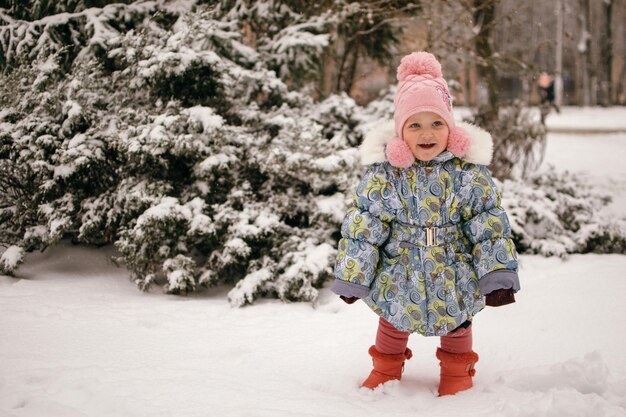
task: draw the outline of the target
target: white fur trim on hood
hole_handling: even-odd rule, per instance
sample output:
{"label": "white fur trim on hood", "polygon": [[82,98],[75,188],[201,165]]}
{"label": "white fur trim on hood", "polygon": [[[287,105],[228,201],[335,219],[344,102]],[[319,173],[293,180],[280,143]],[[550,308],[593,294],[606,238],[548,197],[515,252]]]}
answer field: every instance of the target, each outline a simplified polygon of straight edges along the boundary
{"label": "white fur trim on hood", "polygon": [[[395,137],[395,128],[393,120],[380,124],[366,135],[364,140],[359,149],[362,165],[368,165],[386,161],[385,147],[388,142]],[[463,122],[457,122],[456,126],[462,128],[470,135],[471,143],[467,153],[461,159],[471,163],[482,165],[490,165],[493,154],[493,141],[491,134],[479,127],[469,123]]]}

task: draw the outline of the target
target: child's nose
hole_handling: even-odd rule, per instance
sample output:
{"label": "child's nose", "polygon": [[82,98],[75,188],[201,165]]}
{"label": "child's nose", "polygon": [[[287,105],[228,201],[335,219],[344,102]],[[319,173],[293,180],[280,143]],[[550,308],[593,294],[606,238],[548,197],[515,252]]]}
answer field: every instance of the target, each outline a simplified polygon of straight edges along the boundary
{"label": "child's nose", "polygon": [[425,139],[429,139],[433,137],[435,137],[434,136],[433,132],[429,129],[425,129],[420,132],[421,134],[420,136]]}

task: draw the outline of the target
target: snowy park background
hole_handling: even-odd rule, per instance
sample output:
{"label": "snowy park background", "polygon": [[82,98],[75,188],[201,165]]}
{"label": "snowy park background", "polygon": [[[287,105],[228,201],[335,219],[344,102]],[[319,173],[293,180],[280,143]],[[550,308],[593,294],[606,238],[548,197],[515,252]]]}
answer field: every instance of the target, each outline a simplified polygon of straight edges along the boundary
{"label": "snowy park background", "polygon": [[[216,288],[182,298],[155,291],[146,294],[136,291],[125,270],[110,264],[113,249],[90,249],[65,243],[41,254],[32,254],[16,277],[0,277],[0,358],[0,415],[9,417],[138,416],[434,416],[626,416],[626,335],[623,331],[626,255],[573,255],[565,259],[522,254],[520,274],[523,287],[514,305],[496,309],[486,308],[475,322],[475,350],[481,355],[474,389],[453,397],[437,398],[438,366],[433,353],[439,340],[413,336],[409,343],[415,357],[407,363],[403,381],[369,393],[357,387],[369,371],[371,360],[366,352],[374,337],[376,318],[362,302],[348,307],[324,287],[316,304],[261,301],[249,308],[232,308],[225,297],[229,287]],[[548,123],[555,128],[568,119],[583,128],[608,125],[621,132],[592,134],[550,133],[548,138],[546,162],[589,176],[597,187],[611,189],[617,203],[606,208],[615,214],[625,216],[626,164],[621,163],[626,151],[626,110],[565,108],[561,116],[551,115]]]}
{"label": "snowy park background", "polygon": [[[0,417],[131,416],[507,416],[626,416],[626,336],[623,331],[626,254],[626,126],[623,25],[626,4],[608,1],[590,4],[569,0],[558,10],[550,2],[521,4],[513,0],[426,2],[229,0],[83,1],[0,1]],[[370,392],[358,388],[372,366],[367,350],[374,340],[376,317],[361,303],[347,306],[328,290],[340,224],[361,171],[357,148],[371,128],[391,118],[395,66],[401,54],[418,49],[432,50],[440,57],[456,101],[455,117],[475,122],[493,132],[497,152],[490,168],[498,180],[519,252],[522,289],[514,305],[483,311],[475,323],[475,349],[480,355],[474,389],[453,397],[437,398],[436,338],[411,338],[414,357],[407,363],[403,380]],[[541,122],[535,85],[542,69],[554,67],[554,51],[561,51],[566,105]],[[580,36],[554,40],[555,28]]]}

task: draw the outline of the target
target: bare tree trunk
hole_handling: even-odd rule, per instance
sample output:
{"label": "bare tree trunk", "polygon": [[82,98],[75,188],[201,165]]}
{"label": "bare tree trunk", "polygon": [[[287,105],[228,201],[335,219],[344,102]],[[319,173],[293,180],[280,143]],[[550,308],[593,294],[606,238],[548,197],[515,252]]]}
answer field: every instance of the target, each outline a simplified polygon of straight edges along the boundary
{"label": "bare tree trunk", "polygon": [[351,47],[352,47],[351,42],[346,43],[344,42],[342,53],[339,55],[341,56],[340,61],[338,68],[336,81],[335,88],[333,93],[337,93],[343,90],[345,84],[343,83],[345,67],[349,56]]}
{"label": "bare tree trunk", "polygon": [[488,127],[494,125],[498,118],[498,78],[496,69],[493,60],[493,54],[491,42],[491,30],[495,22],[495,18],[496,6],[500,0],[473,0],[474,11],[473,14],[475,30],[477,30],[477,34],[475,38],[475,46],[478,58],[478,63],[477,70],[479,89],[484,91],[478,91],[478,113],[481,125]]}
{"label": "bare tree trunk", "polygon": [[320,97],[323,98],[327,97],[334,92],[334,81],[336,77],[337,64],[335,54],[336,48],[336,44],[334,44],[326,48],[322,56],[322,77],[320,77],[319,92]]}
{"label": "bare tree trunk", "polygon": [[[426,7],[423,7],[424,12],[423,13],[426,19],[427,28],[426,35],[427,39],[426,40],[426,50],[430,50],[434,47],[433,43],[433,31],[432,29],[433,23],[432,23],[435,16],[433,9],[434,7],[433,3],[429,3]],[[428,12],[426,9],[427,6]]]}
{"label": "bare tree trunk", "polygon": [[[624,101],[624,97],[626,97],[626,92],[624,88],[624,81],[620,81],[617,85],[616,89],[615,90],[616,99],[616,103],[621,104],[626,104]],[[619,80],[626,80],[626,66],[623,66],[619,77],[616,78]]]}
{"label": "bare tree trunk", "polygon": [[358,62],[359,54],[359,48],[355,47],[353,51],[350,63],[345,76],[345,82],[343,90],[346,94],[351,95],[351,91],[354,83]]}
{"label": "bare tree trunk", "polygon": [[563,0],[557,0],[556,3],[556,11],[555,11],[557,20],[556,29],[556,37],[555,78],[554,84],[555,92],[555,104],[559,107],[561,107],[563,103],[563,82],[562,78],[563,48]]}
{"label": "bare tree trunk", "polygon": [[605,0],[603,4],[604,11],[605,31],[604,35],[602,38],[602,55],[603,73],[601,89],[602,89],[602,105],[609,106],[613,104],[612,72],[613,58],[612,20],[612,14],[613,7],[612,0]]}
{"label": "bare tree trunk", "polygon": [[468,58],[466,54],[463,61],[464,73],[465,82],[464,91],[464,106],[471,106],[472,104],[471,91],[472,87],[471,76],[471,66]]}
{"label": "bare tree trunk", "polygon": [[[527,71],[522,78],[522,82],[523,102],[529,107],[531,100],[531,90],[533,83],[533,74]],[[530,1],[529,9],[526,9],[527,18],[529,18],[529,27],[534,28],[536,27],[535,14],[531,11],[535,10],[536,4],[535,5],[536,0]],[[537,45],[537,30],[531,30],[530,37],[530,45]],[[527,62],[531,62],[532,58],[530,55],[524,58]]]}
{"label": "bare tree trunk", "polygon": [[580,0],[581,12],[579,16],[581,34],[578,46],[578,50],[582,56],[581,63],[582,88],[583,96],[583,105],[588,106],[592,104],[591,89],[591,76],[592,68],[590,47],[591,45],[591,37],[588,26],[590,19],[590,13],[589,0]]}

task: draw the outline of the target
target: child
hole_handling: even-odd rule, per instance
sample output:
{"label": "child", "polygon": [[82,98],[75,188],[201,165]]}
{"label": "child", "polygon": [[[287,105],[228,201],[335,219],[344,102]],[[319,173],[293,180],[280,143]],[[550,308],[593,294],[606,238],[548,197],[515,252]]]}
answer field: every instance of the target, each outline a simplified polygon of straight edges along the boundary
{"label": "child", "polygon": [[379,133],[367,138],[360,148],[364,164],[369,165],[356,191],[354,202],[343,221],[332,290],[349,304],[361,298],[380,317],[375,343],[369,350],[374,368],[362,386],[372,389],[385,382],[400,379],[404,363],[412,354],[407,345],[409,333],[441,337],[441,346],[435,354],[440,361],[440,378],[439,395],[449,395],[470,388],[478,356],[472,349],[472,319],[485,305],[498,306],[515,302],[513,293],[519,290],[516,253],[507,216],[500,204],[500,197],[486,166],[491,162],[492,142],[489,133],[466,123],[464,129],[455,125],[449,92],[438,61],[428,52],[416,52],[403,58],[397,72],[399,83],[395,97],[394,130],[382,138]]}

